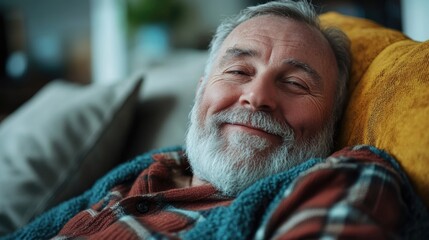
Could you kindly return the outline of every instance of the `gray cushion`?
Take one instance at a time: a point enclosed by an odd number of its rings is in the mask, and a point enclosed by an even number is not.
[[[62,201],[80,193],[89,187],[101,176],[119,162],[121,152],[133,114],[140,87],[141,77],[135,76],[130,79],[113,85],[94,85],[84,86],[62,81],[54,81],[46,86],[28,102],[1,123],[0,132],[0,235],[13,230],[25,224],[35,216]]]
[[[203,75],[204,67],[208,56],[207,51],[191,50],[176,50],[161,64],[155,65],[144,71],[144,87],[140,94],[135,123],[127,146],[126,157],[130,158],[138,154],[154,149],[170,146],[184,144],[185,135],[187,130],[188,120],[188,116],[192,106],[198,82]]]

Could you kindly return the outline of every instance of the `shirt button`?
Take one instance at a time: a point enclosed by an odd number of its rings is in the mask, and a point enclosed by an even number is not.
[[[147,202],[141,202],[139,203],[138,203],[136,207],[139,212],[143,214],[148,212],[149,211],[149,207]]]

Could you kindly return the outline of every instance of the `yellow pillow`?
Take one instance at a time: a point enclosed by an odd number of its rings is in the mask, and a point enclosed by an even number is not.
[[[429,41],[423,42],[412,41],[400,32],[383,27],[368,20],[346,16],[335,13],[326,13],[321,16],[323,26],[335,26],[343,30],[351,40],[352,63],[351,77],[348,90],[349,100],[341,124],[339,136],[339,148],[350,145],[363,144],[370,144],[385,150],[398,160],[427,206],[429,206]]]

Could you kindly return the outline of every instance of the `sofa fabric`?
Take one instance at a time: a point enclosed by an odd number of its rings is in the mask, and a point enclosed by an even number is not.
[[[429,205],[429,106],[429,41],[423,42],[415,42],[400,32],[386,28],[368,20],[345,16],[335,13],[329,13],[322,16],[322,24],[326,26],[336,26],[343,30],[351,40],[352,61],[351,78],[349,84],[349,100],[341,124],[339,135],[339,148],[346,146],[360,144],[370,144],[387,151],[398,160],[410,178],[414,186],[428,207]]]

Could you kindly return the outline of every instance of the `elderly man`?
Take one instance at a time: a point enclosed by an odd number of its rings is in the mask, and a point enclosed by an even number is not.
[[[380,239],[412,236],[418,217],[406,206],[414,203],[407,195],[408,183],[394,161],[385,153],[370,146],[359,146],[345,149],[326,158],[332,151],[335,125],[341,114],[350,61],[347,38],[338,30],[321,28],[313,8],[307,2],[279,1],[248,8],[235,17],[227,20],[220,25],[211,44],[209,61],[198,88],[195,104],[190,116],[190,125],[186,140],[186,150],[176,149],[158,151],[143,155],[115,169],[84,194],[66,202],[41,216],[28,226],[7,237],[12,238],[44,238],[57,236],[53,239],[85,238],[104,239],[173,238],[196,239],[338,238],[371,238]]]

